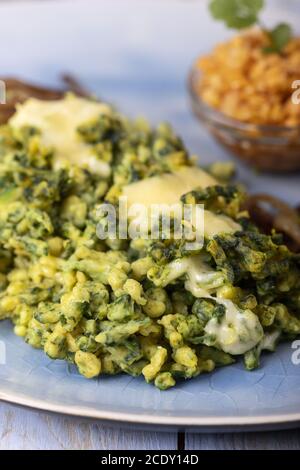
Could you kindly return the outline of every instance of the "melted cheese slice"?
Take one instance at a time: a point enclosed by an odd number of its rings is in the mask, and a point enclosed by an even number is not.
[[[243,354],[259,344],[265,334],[257,316],[250,310],[240,310],[231,300],[218,297],[213,297],[212,294],[217,293],[219,288],[225,281],[221,273],[212,269],[203,259],[202,254],[178,259],[173,261],[165,268],[167,273],[162,279],[157,282],[153,281],[157,286],[165,287],[170,283],[179,278],[185,275],[185,289],[190,292],[197,298],[205,298],[212,299],[225,307],[225,314],[221,319],[217,318],[211,318],[207,323],[204,330],[208,336],[204,343],[209,346],[214,346],[224,351],[233,355],[238,355]]]
[[[123,194],[127,196],[129,205],[136,202],[144,205],[148,207],[152,204],[166,204],[170,205],[179,202],[181,196],[198,187],[205,188],[209,186],[213,186],[219,184],[216,179],[203,170],[197,167],[183,167],[172,173],[168,173],[156,176],[139,181],[126,186],[123,190]]]
[[[196,255],[185,259],[183,262],[187,278],[185,285],[186,290],[190,291],[192,295],[198,298],[210,298],[214,300],[225,307],[225,315],[221,320],[217,318],[213,318],[209,320],[204,329],[206,334],[213,337],[214,341],[213,345],[224,351],[233,355],[238,355],[243,354],[253,348],[262,340],[264,333],[258,318],[251,310],[240,310],[231,300],[218,297],[216,298],[211,296],[211,290],[217,290],[222,284],[222,278],[218,272],[213,270],[201,259],[201,255]],[[210,339],[205,344],[211,346]]]
[[[17,110],[8,123],[15,128],[20,128],[24,126],[32,126],[38,128],[41,132],[42,144],[54,150],[54,165],[56,168],[71,163],[76,164],[82,167],[86,167],[93,172],[105,176],[109,176],[111,170],[109,165],[105,162],[100,161],[93,153],[91,147],[82,141],[77,131],[78,126],[90,120],[95,118],[100,114],[108,114],[112,111],[108,105],[82,98],[70,94],[60,100],[52,101],[45,101],[32,98],[17,106]]]
[[[166,273],[162,279],[157,280],[157,282],[153,281],[158,287],[165,287],[175,280],[185,275],[186,279],[185,286],[186,290],[190,291],[195,297],[206,297],[210,295],[210,292],[215,292],[217,288],[222,286],[224,283],[224,279],[220,272],[213,270],[208,264],[203,261],[203,254],[198,254],[192,256],[179,258],[172,261],[166,267]]]
[[[224,351],[233,355],[240,355],[250,350],[254,347],[263,339],[264,333],[258,318],[251,310],[240,311],[232,301],[225,299],[217,298],[217,302],[223,305],[227,311],[221,320],[214,318],[209,320],[204,329],[205,333],[214,337],[216,341],[214,345]],[[206,344],[204,340],[204,344],[211,345],[209,340]]]
[[[182,195],[198,187],[205,188],[219,184],[216,179],[200,168],[196,167],[184,167],[170,174],[165,174],[145,179],[135,183],[128,185],[123,188],[123,195],[127,197],[127,201],[128,207],[136,203],[143,205],[149,210],[152,205],[161,205],[163,210],[164,205],[170,206],[179,202]],[[232,233],[241,229],[240,225],[228,217],[215,214],[206,210],[204,212],[204,234],[208,239],[220,233]],[[203,210],[195,206],[195,210]]]

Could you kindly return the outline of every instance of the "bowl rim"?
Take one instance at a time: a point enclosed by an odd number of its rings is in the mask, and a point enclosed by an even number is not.
[[[193,106],[196,106],[196,113],[197,111],[206,116],[206,120],[213,122],[225,128],[230,128],[236,130],[248,132],[258,131],[262,134],[289,133],[294,133],[296,132],[300,134],[300,124],[296,126],[287,126],[271,124],[259,124],[243,122],[228,116],[204,102],[197,92],[195,85],[195,80],[201,75],[201,71],[195,67],[195,61],[189,72],[187,78],[187,87]]]

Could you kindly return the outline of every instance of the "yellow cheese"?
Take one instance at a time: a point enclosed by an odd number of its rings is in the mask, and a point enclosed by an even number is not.
[[[223,233],[233,233],[237,231],[241,230],[241,226],[232,219],[224,215],[217,215],[210,211],[204,210],[204,235],[209,239],[218,234]]]
[[[105,176],[110,175],[110,166],[105,162],[100,161],[92,152],[91,148],[81,139],[77,132],[78,126],[96,117],[100,114],[108,114],[112,111],[108,105],[75,96],[71,94],[60,100],[52,101],[45,101],[31,98],[22,104],[18,105],[17,110],[8,123],[15,128],[20,128],[24,126],[32,126],[38,128],[41,132],[42,144],[54,150],[55,168],[65,165],[67,163],[72,163],[87,168],[93,172]]]
[[[204,262],[201,254],[174,260],[168,265],[169,275],[164,280],[163,286],[164,286],[184,275],[186,276],[185,287],[187,291],[191,292],[194,297],[212,299],[225,307],[226,313],[222,319],[217,318],[213,318],[209,320],[204,329],[205,333],[215,338],[217,347],[224,351],[234,355],[243,354],[257,345],[263,337],[264,332],[257,316],[250,310],[241,310],[230,300],[218,297],[216,298],[211,295],[220,288],[225,281],[220,272],[214,270]]]
[[[262,340],[264,333],[258,318],[251,310],[240,310],[231,300],[218,297],[213,297],[224,283],[225,279],[220,272],[216,271],[203,260],[203,256],[201,254],[192,256],[175,259],[165,267],[166,273],[157,283],[154,278],[154,284],[160,287],[165,287],[174,281],[184,276],[185,280],[184,286],[194,297],[212,299],[225,307],[225,314],[221,319],[214,317],[209,320],[204,329],[209,338],[204,340],[204,344],[211,345],[211,338],[215,338],[213,345],[224,351],[234,355],[243,354],[254,347]]]
[[[240,355],[250,350],[254,347],[263,339],[264,333],[258,318],[251,310],[239,310],[235,304],[230,300],[218,298],[216,301],[224,306],[226,310],[224,317],[221,320],[217,318],[213,318],[209,320],[204,329],[205,333],[216,338],[216,346],[222,350],[233,355]]]
[[[153,279],[153,282],[159,287],[165,287],[182,276],[185,276],[185,288],[189,291],[196,297],[206,297],[215,292],[217,288],[221,287],[224,284],[225,280],[221,273],[211,268],[208,264],[203,261],[203,254],[198,254],[192,256],[179,258],[172,261],[166,266],[164,276],[160,279]]]
[[[148,207],[152,204],[166,204],[171,205],[179,202],[181,196],[198,187],[205,188],[209,186],[213,186],[219,184],[216,179],[203,170],[197,167],[182,167],[182,168],[172,173],[164,174],[145,179],[131,184],[124,187],[123,194],[127,196],[128,204],[138,203]]]
[[[173,261],[171,264],[177,262],[182,265],[186,273],[187,279],[185,283],[185,288],[198,298],[210,298],[214,300],[225,307],[226,313],[222,319],[216,318],[210,319],[206,325],[204,330],[207,334],[216,338],[216,346],[222,350],[231,354],[236,355],[243,354],[257,345],[263,337],[264,332],[257,316],[250,310],[241,310],[230,300],[211,296],[211,292],[217,290],[222,284],[222,277],[218,271],[215,271],[202,260],[201,255],[197,255]]]
[[[171,206],[179,202],[182,195],[198,187],[204,188],[218,184],[216,179],[203,170],[197,167],[184,167],[170,174],[165,174],[145,179],[128,185],[123,188],[123,194],[127,199],[128,208],[134,204],[138,203],[145,207],[148,212],[152,205],[161,205],[163,212],[165,206]],[[208,239],[220,233],[232,233],[241,229],[240,225],[228,217],[204,210],[204,234]],[[195,210],[202,211],[201,207],[195,206]],[[195,218],[196,214],[193,214],[193,221]]]

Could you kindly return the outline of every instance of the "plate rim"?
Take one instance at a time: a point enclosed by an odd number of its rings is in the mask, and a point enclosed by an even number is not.
[[[52,412],[69,416],[101,420],[117,423],[160,426],[165,427],[174,427],[207,428],[211,427],[218,428],[226,428],[244,426],[259,426],[296,425],[300,420],[300,412],[274,415],[250,416],[207,416],[185,417],[162,415],[141,414],[111,411],[80,406],[56,404],[48,401],[27,397],[23,397],[15,393],[9,393],[0,390],[0,401],[8,402],[12,404],[24,406],[29,408],[47,412]]]

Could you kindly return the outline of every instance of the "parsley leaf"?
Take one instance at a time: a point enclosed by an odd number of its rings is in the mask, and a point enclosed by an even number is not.
[[[289,24],[283,23],[278,24],[273,30],[267,32],[269,36],[270,40],[270,46],[264,48],[264,52],[269,53],[275,52],[276,53],[280,52],[288,43],[290,40],[292,36],[292,29]]]
[[[258,15],[259,11],[263,8],[264,4],[264,0],[211,0],[209,6],[211,13],[213,17],[219,20],[223,20],[229,28],[240,29],[250,26],[254,24],[258,21]]]
[[[264,53],[280,53],[290,40],[292,36],[292,30],[289,24],[283,23],[278,24],[277,26],[270,30],[264,28],[261,24],[258,15],[264,6],[264,0],[210,0],[209,7],[211,14],[215,19],[224,21],[229,28],[240,29],[247,28],[257,23],[267,35],[269,39],[269,45],[263,48]]]

